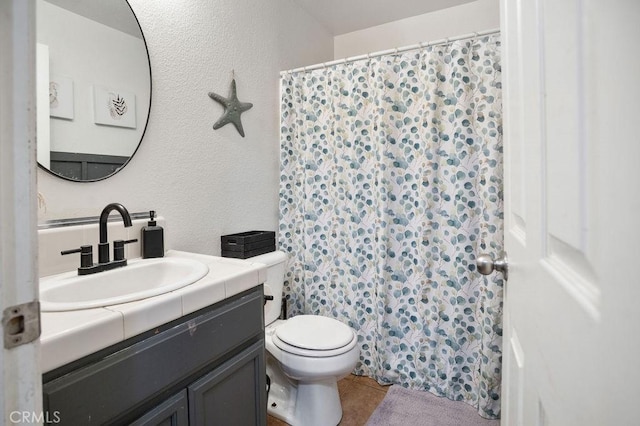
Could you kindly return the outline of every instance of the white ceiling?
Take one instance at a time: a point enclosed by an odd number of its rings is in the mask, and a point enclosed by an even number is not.
[[[476,0],[295,0],[335,36],[382,24],[471,2]],[[140,38],[140,30],[126,1],[122,0],[115,1],[95,0],[45,0],[86,17],[102,23]]]
[[[295,0],[312,15],[335,36],[414,16],[471,2],[476,0]],[[125,32],[140,38],[140,30],[126,1],[122,0],[115,1],[95,0],[45,0],[85,17]]]
[[[295,0],[309,13],[315,17],[335,36],[386,23],[471,2],[475,0]]]

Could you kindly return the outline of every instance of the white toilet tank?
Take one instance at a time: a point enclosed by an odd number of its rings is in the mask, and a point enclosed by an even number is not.
[[[273,295],[273,300],[266,303],[264,307],[265,322],[265,326],[270,324],[279,318],[281,311],[281,302],[283,295],[283,290],[285,266],[287,258],[287,254],[281,251],[276,251],[246,259],[253,263],[262,263],[267,265],[267,278],[264,284],[264,291],[265,295]]]

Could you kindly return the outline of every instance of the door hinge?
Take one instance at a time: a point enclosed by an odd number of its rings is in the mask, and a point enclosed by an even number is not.
[[[41,332],[40,319],[40,306],[39,301],[33,301],[22,304],[9,307],[4,310],[2,322],[4,333],[4,347],[8,349],[32,342],[39,337]]]

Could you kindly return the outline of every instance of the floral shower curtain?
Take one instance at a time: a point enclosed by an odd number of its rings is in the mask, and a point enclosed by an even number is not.
[[[383,383],[395,383],[474,404],[483,417],[498,418],[500,410],[503,281],[497,273],[485,278],[475,270],[475,256],[481,252],[500,253],[503,249],[500,35],[492,35],[305,72],[284,74],[281,81],[281,157],[279,247],[290,254],[285,287],[289,315],[305,313],[334,317],[357,330],[361,357],[355,373],[371,376]]]

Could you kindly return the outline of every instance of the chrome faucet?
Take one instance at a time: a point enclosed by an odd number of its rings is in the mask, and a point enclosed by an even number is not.
[[[100,238],[98,246],[98,264],[110,263],[109,254],[109,244],[107,236],[107,220],[111,211],[115,210],[119,212],[123,220],[125,227],[131,227],[132,225],[130,214],[126,208],[121,203],[109,203],[103,210],[100,216],[99,223],[99,232]]]
[[[125,227],[131,227],[132,225],[130,214],[122,204],[116,203],[109,203],[103,210],[99,219],[99,231],[100,237],[98,247],[98,263],[93,264],[92,245],[84,245],[76,249],[61,251],[62,255],[74,253],[81,253],[81,265],[78,269],[78,275],[86,275],[113,269],[127,265],[127,261],[124,257],[124,245],[129,243],[136,242],[137,238],[125,241],[121,240],[114,241],[114,259],[110,262],[109,251],[109,244],[107,234],[107,223],[109,215],[113,210],[119,212],[123,220]]]

